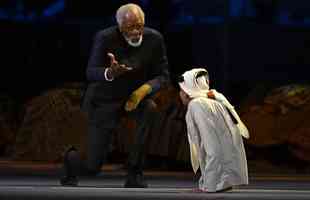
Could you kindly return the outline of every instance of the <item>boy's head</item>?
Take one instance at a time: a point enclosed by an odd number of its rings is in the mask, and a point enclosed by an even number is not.
[[[192,98],[199,97],[207,97],[207,93],[209,90],[209,77],[208,72],[206,69],[202,68],[195,68],[185,72],[178,80],[180,88],[181,89],[179,94],[183,104],[187,105]]]

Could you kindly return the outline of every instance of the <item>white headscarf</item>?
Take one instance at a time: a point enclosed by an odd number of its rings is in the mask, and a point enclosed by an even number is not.
[[[185,72],[182,76],[184,80],[183,81],[179,83],[180,87],[192,98],[201,97],[207,97],[207,93],[209,90],[209,79],[207,70],[203,68],[195,68],[191,70]]]

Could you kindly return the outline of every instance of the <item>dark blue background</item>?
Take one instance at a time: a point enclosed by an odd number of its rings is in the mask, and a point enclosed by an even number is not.
[[[293,83],[308,82],[308,69],[310,62],[309,52],[310,42],[310,2],[306,0],[292,1],[288,0],[178,0],[139,0],[131,1],[141,5],[146,12],[146,24],[159,30],[163,33],[166,41],[171,70],[172,81],[179,74],[193,66],[207,66],[210,73],[213,86],[229,95],[233,101],[237,103],[252,89],[261,84],[279,85]],[[85,69],[90,50],[93,35],[98,30],[115,24],[114,13],[120,5],[130,1],[112,0],[99,1],[53,0],[38,1],[32,0],[9,0],[0,2],[0,27],[1,73],[0,77],[1,92],[23,98],[28,98],[52,87],[61,85],[65,82],[85,80]]]

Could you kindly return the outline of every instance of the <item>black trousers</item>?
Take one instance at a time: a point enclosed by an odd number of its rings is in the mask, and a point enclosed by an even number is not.
[[[143,170],[145,142],[147,135],[147,128],[150,127],[156,116],[156,103],[150,99],[146,99],[141,101],[136,110],[127,113],[124,109],[124,103],[94,104],[93,104],[88,116],[88,141],[87,160],[80,162],[79,173],[81,175],[94,175],[100,172],[101,167],[105,162],[111,146],[112,138],[112,134],[115,133],[115,129],[120,122],[122,116],[127,115],[136,120],[137,126],[134,143],[130,150],[127,164],[128,170],[128,174],[142,174]]]

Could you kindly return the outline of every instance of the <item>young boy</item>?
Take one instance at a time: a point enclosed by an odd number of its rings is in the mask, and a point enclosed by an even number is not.
[[[199,188],[194,190],[198,192],[217,192],[226,191],[234,186],[248,184],[248,176],[246,156],[243,143],[242,136],[249,139],[249,134],[247,129],[240,119],[234,108],[223,95],[214,90],[209,90],[209,79],[207,70],[200,68],[196,68],[187,71],[181,76],[179,81],[180,91],[180,97],[184,105],[187,106],[186,121],[191,154],[191,161],[195,174],[200,166],[201,176],[199,180]]]

